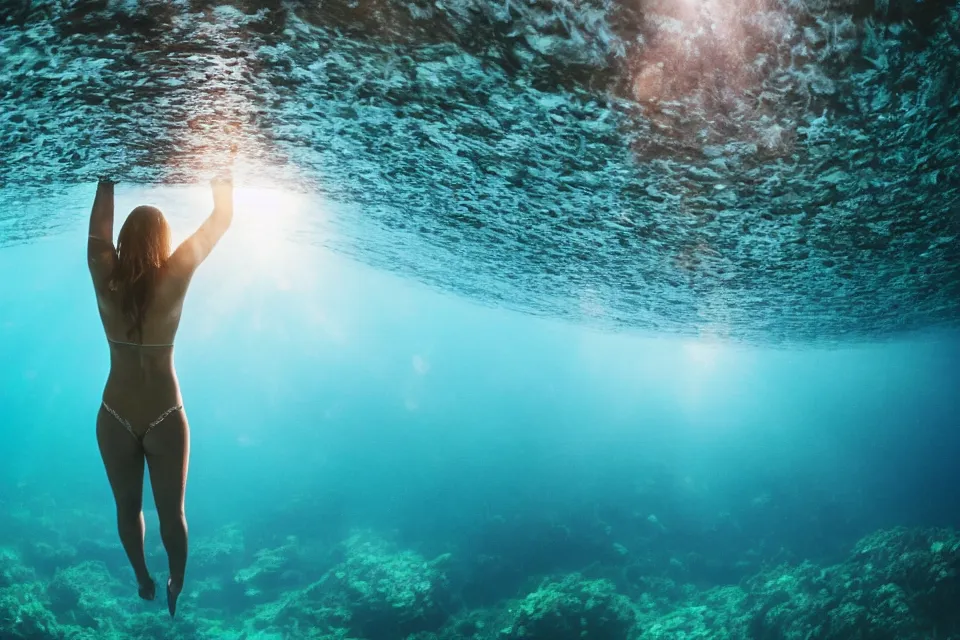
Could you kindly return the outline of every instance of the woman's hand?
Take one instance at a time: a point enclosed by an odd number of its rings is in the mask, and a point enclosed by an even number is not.
[[[232,210],[233,206],[233,186],[231,177],[217,178],[211,181],[211,186],[213,194],[214,206],[214,210]]]

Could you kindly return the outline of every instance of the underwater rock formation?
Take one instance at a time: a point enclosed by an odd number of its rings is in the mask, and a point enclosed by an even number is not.
[[[190,555],[191,567],[200,572],[209,572],[223,574],[234,572],[244,556],[245,552],[244,532],[241,526],[236,523],[219,528],[212,536],[202,538],[191,544]]]
[[[578,574],[572,574],[559,581],[550,581],[543,584],[518,605],[513,623],[509,628],[499,631],[503,639],[544,640],[578,640],[585,638],[600,640],[629,640],[637,635],[635,627],[636,615],[632,604],[626,596],[617,593],[613,584],[605,580],[585,580]]]
[[[301,570],[304,564],[306,551],[296,536],[287,536],[281,546],[261,549],[253,554],[253,562],[248,566],[233,573],[233,582],[219,585],[218,593],[211,593],[207,600],[216,601],[210,598],[217,595],[225,601],[236,603],[238,599],[248,606],[277,600],[290,589],[303,585],[307,581]]]
[[[325,593],[327,602],[351,611],[349,629],[360,637],[402,637],[415,632],[439,628],[444,621],[451,596],[443,568],[450,560],[450,556],[442,556],[430,561],[411,551],[397,549],[380,537],[366,533],[357,533],[343,543],[344,559],[325,576],[322,585],[316,585],[310,589],[316,594]]]
[[[0,547],[0,589],[7,588],[14,586],[31,579],[33,571],[29,570],[24,565],[19,554],[12,549],[5,547]]]
[[[14,640],[43,640],[62,637],[55,617],[47,608],[43,601],[44,592],[42,586],[35,582],[12,588],[0,588],[0,630],[5,638],[9,637]]]
[[[651,567],[646,591],[628,596],[618,582],[617,569],[597,563],[583,571],[544,577],[539,585],[485,607],[464,607],[457,597],[458,581],[446,574],[462,573],[472,559],[443,556],[431,561],[412,551],[397,547],[371,531],[358,532],[341,543],[333,560],[298,555],[307,574],[330,564],[320,578],[301,587],[272,591],[266,600],[239,599],[207,608],[192,600],[179,619],[171,623],[158,603],[143,603],[135,598],[135,585],[126,571],[121,579],[100,562],[83,561],[43,579],[11,549],[0,549],[0,636],[6,640],[82,640],[107,637],[212,640],[218,638],[340,638],[358,640],[627,640],[707,639],[768,640],[789,638],[917,640],[960,638],[960,536],[951,530],[899,528],[875,532],[861,539],[842,562],[827,567],[807,562],[769,568],[732,585],[704,586],[701,577],[681,585],[663,577],[667,567]],[[195,575],[195,581],[223,579],[215,573]]]
[[[364,215],[339,214],[340,237],[326,242],[367,261],[488,302],[610,326],[710,334],[763,342],[872,338],[956,322],[960,314],[960,221],[958,217],[960,132],[960,10],[955,2],[894,0],[645,0],[629,3],[612,0],[408,0],[259,1],[0,0],[0,245],[49,233],[62,190],[107,170],[128,183],[193,183],[225,164],[234,146],[239,152],[238,179],[282,185],[360,208]],[[40,189],[53,194],[47,207],[25,206]]]
[[[450,560],[449,556],[442,556],[430,561],[411,551],[397,548],[371,531],[356,532],[337,546],[337,562],[317,580],[301,589],[290,589],[276,594],[277,600],[258,607],[258,613],[249,626],[258,633],[266,630],[279,629],[288,634],[295,634],[301,629],[314,629],[316,633],[355,638],[405,638],[409,635],[439,629],[446,620],[452,594],[443,568]]]
[[[60,623],[88,629],[102,636],[112,627],[113,610],[118,600],[124,598],[130,599],[130,591],[112,575],[104,564],[96,561],[85,561],[67,568],[58,570],[47,586],[47,596],[50,602],[51,611],[55,612]]]
[[[673,607],[668,614],[651,614],[644,638],[723,637],[763,640],[816,637],[825,640],[845,640],[851,638],[867,638],[879,640],[914,640],[957,637],[960,632],[960,613],[955,604],[960,596],[960,537],[953,531],[898,528],[874,533],[862,539],[843,563],[828,567],[805,563],[762,572],[744,582],[743,587],[727,587],[709,590],[692,599],[688,606]]]

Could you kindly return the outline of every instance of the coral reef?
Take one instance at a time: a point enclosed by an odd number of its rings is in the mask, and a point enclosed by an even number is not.
[[[535,582],[512,597],[467,607],[459,594],[468,566],[480,559],[443,554],[431,560],[369,529],[356,530],[334,547],[319,553],[292,536],[279,546],[254,552],[250,565],[231,574],[233,561],[208,562],[194,572],[192,582],[236,585],[215,595],[192,596],[176,621],[169,621],[160,606],[138,600],[128,571],[115,575],[106,564],[95,560],[72,561],[44,579],[15,549],[0,548],[0,638],[15,640],[86,640],[96,638],[189,639],[430,640],[592,640],[823,639],[919,640],[960,638],[960,536],[954,530],[897,528],[877,531],[860,539],[842,562],[823,566],[809,562],[769,565],[737,583],[701,587],[697,566],[681,567],[683,560],[644,563],[642,589],[622,577],[625,568],[635,566],[637,550],[584,570],[528,577]],[[226,539],[197,541],[215,559],[226,548],[240,549],[242,536],[228,528],[221,531]],[[65,546],[62,554],[54,547],[32,558],[71,557],[72,549]],[[638,550],[640,538],[625,543]],[[297,577],[282,577],[295,566]],[[254,597],[239,587],[258,589]]]
[[[342,543],[336,553],[342,558],[317,581],[302,589],[287,592],[280,601],[260,608],[254,626],[259,629],[274,625],[290,633],[306,628],[326,629],[328,633],[349,633],[358,638],[401,638],[417,632],[439,629],[445,620],[452,595],[443,568],[451,559],[447,555],[429,561],[409,550],[401,550],[369,531],[355,533]]]
[[[293,536],[289,536],[281,547],[262,549],[255,553],[253,564],[234,573],[233,582],[243,590],[243,595],[252,602],[262,602],[271,600],[288,588],[302,584],[303,577],[298,570],[302,552],[299,540]]]
[[[21,584],[15,587],[0,588],[0,633],[2,637],[14,640],[37,640],[60,639],[64,632],[44,601],[45,594],[41,584],[33,582]]]
[[[409,550],[399,550],[381,538],[368,532],[353,534],[343,545],[344,558],[326,577],[323,589],[351,611],[351,630],[362,636],[377,637],[389,633],[403,634],[439,628],[446,616],[446,609],[452,599],[444,569],[452,559],[447,554],[429,561]]]
[[[750,582],[752,606],[748,616],[750,637],[758,639],[805,637],[812,631],[826,640],[860,637],[882,640],[919,640],[934,637],[953,637],[960,632],[960,611],[954,604],[960,600],[960,540],[955,533],[939,530],[923,531],[900,528],[875,533],[861,540],[846,563],[824,569],[808,563],[758,576]]]
[[[954,604],[960,596],[960,537],[954,532],[938,530],[894,529],[877,532],[861,539],[845,562],[824,568],[808,562],[766,570],[745,581],[741,587],[723,587],[689,593],[687,601],[671,608],[664,601],[652,606],[639,605],[643,638],[742,638],[746,640],[790,640],[813,637],[828,640],[856,638],[914,640],[960,636],[960,613]]]
[[[636,635],[634,607],[627,597],[617,593],[613,584],[605,580],[585,580],[578,574],[572,574],[559,581],[548,581],[524,598],[517,606],[513,624],[500,632],[500,636],[513,640],[579,640],[586,638],[601,640],[629,640]]]
[[[84,561],[66,568],[58,570],[46,587],[46,592],[52,611],[56,612],[58,621],[64,624],[87,628],[104,633],[102,625],[111,623],[114,619],[113,612],[123,600],[131,600],[130,588],[126,588],[110,573],[105,565],[97,561]]]

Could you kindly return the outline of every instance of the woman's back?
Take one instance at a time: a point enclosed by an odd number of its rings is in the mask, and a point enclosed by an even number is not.
[[[169,246],[170,231],[162,213],[154,207],[142,206],[133,210],[121,230],[118,243],[115,248],[105,225],[106,215],[100,219],[101,231],[96,233],[96,216],[92,217],[89,254],[90,266],[100,315],[111,353],[111,367],[103,395],[104,404],[122,418],[135,434],[142,435],[157,415],[182,403],[173,357],[173,344],[179,325],[185,296],[194,272],[207,256],[229,225],[232,217],[232,193],[231,186],[214,184],[215,211],[198,230],[171,253]]]
[[[188,280],[165,266],[158,273],[138,327],[133,326],[128,315],[124,313],[120,291],[111,288],[109,277],[95,278],[95,287],[100,315],[110,348],[110,370],[103,396],[104,401],[122,415],[139,431],[165,409],[182,403],[173,357],[173,344],[179,326]]]
[[[178,277],[167,268],[161,268],[146,305],[140,326],[134,326],[123,310],[121,292],[111,289],[108,275],[107,282],[95,282],[97,300],[101,318],[107,338],[113,343],[152,345],[172,345],[179,326],[183,303],[187,288],[187,284],[182,277]]]

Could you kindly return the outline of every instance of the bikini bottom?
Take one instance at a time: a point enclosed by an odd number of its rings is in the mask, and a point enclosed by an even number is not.
[[[165,411],[157,418],[149,424],[143,436],[138,436],[134,431],[130,422],[125,419],[105,402],[102,402],[103,407],[135,438],[142,443],[147,434],[155,427],[164,421],[170,415],[175,412],[184,409],[182,404],[171,407]]]

